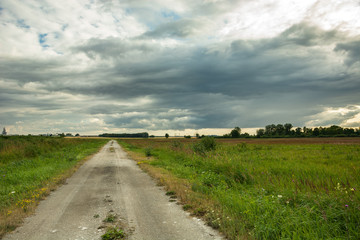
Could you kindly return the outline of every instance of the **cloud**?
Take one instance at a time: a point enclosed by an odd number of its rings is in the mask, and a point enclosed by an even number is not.
[[[343,51],[347,53],[347,59],[345,60],[345,64],[349,66],[350,66],[358,62],[360,62],[360,57],[359,59],[360,53],[360,40],[356,40],[358,41],[354,41],[345,43],[338,43],[336,46],[335,51]]]
[[[338,108],[329,107],[325,107],[322,112],[318,113],[313,116],[310,116],[311,120],[306,123],[310,126],[321,126],[338,125],[346,127],[354,127],[356,128],[360,126],[360,105],[351,105],[347,106]]]
[[[356,13],[360,7],[345,2],[303,1],[295,4],[288,1],[171,1],[138,1],[91,1],[56,3],[43,1],[31,2],[3,1],[1,10],[0,49],[0,101],[0,123],[15,126],[15,122],[21,122],[22,131],[66,131],[100,132],[132,129],[143,130],[196,129],[203,128],[262,127],[268,124],[290,122],[297,126],[313,124],[324,124],[332,122],[347,125],[357,125],[358,112],[350,110],[346,115],[333,114],[329,109],[349,109],[360,104],[358,96],[360,71],[358,67],[359,43],[358,21],[356,17],[346,16],[342,22],[336,21],[348,9],[351,14]]]
[[[191,19],[183,19],[173,22],[166,23],[159,26],[155,29],[147,32],[143,34],[143,37],[148,38],[184,38],[193,36],[200,33],[200,29],[205,26],[204,21]]]
[[[86,44],[78,46],[73,48],[74,52],[82,52],[86,54],[90,58],[94,59],[98,56],[103,59],[116,58],[121,58],[132,57],[135,55],[140,55],[137,57],[143,56],[156,50],[157,46],[153,44],[149,43],[139,40],[133,40],[131,41],[127,40],[123,40],[119,38],[115,38],[111,37],[106,39],[91,39],[86,42]]]

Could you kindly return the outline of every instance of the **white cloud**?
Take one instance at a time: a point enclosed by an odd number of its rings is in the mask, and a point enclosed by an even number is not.
[[[349,0],[339,1],[333,1],[321,0],[316,2],[307,14],[306,20],[321,27],[325,30],[329,30],[336,29],[346,33],[350,36],[358,36],[360,33],[360,19],[356,16],[360,16],[360,5],[358,1]]]
[[[67,1],[58,2],[50,1],[2,1],[2,22],[6,24],[1,29],[0,33],[2,45],[0,49],[2,54],[7,54],[11,56],[33,56],[41,57],[47,54],[52,55],[69,53],[69,48],[82,42],[92,38],[97,38],[102,39],[110,37],[124,38],[138,35],[145,31],[144,26],[132,17],[127,15],[123,9],[107,9],[100,5],[95,4],[90,1]],[[43,39],[44,43],[40,45],[40,34],[47,34]]]
[[[293,25],[301,22],[306,16],[308,11],[317,0],[295,1],[281,0],[283,1],[248,1],[242,2],[233,8],[231,12],[226,13],[222,18],[226,25],[220,27],[220,34],[233,39],[235,38],[248,39],[257,39],[275,37],[283,31]]]
[[[360,127],[360,113],[357,114],[351,118],[344,121],[341,125],[347,127]]]
[[[350,106],[336,108],[334,107],[325,107],[322,112],[316,114],[308,117],[309,121],[305,122],[307,126],[316,127],[321,126],[338,125],[346,127],[359,127],[360,125],[360,105],[348,105]]]

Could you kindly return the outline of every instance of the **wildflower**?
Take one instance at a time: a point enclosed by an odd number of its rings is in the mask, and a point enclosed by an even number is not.
[[[12,211],[10,209],[7,214],[7,215],[11,215]]]
[[[11,194],[15,194],[15,191],[12,191]]]
[[[286,201],[286,204],[289,204],[289,201]]]
[[[349,207],[350,206],[346,204],[345,207]]]
[[[282,198],[282,195],[278,195],[278,198]]]
[[[355,188],[350,188],[350,191],[354,192],[355,190]]]

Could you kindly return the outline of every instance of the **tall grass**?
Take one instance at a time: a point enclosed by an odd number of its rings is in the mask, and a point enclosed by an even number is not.
[[[193,150],[196,143],[188,142],[175,142],[171,140],[158,144],[154,142],[136,141],[127,142],[140,147],[151,144],[155,158],[150,164],[159,167],[164,168],[180,178],[187,179],[191,184],[193,191],[201,193],[213,199],[218,205],[218,209],[207,209],[206,217],[210,225],[221,230],[231,239],[243,239],[247,238],[264,239],[360,239],[360,196],[359,192],[360,182],[360,145],[316,144],[289,145],[281,144],[273,145],[251,144],[242,143],[237,145],[217,144],[216,150],[211,150],[200,154]]]
[[[61,181],[63,173],[72,168],[81,160],[87,156],[95,152],[108,140],[100,139],[53,138],[49,137],[22,136],[20,137],[13,136],[9,137],[0,137],[0,219],[2,223],[0,229],[0,236],[6,231],[14,228],[17,223],[10,226],[8,221],[15,213],[19,209],[24,212],[31,206],[49,192],[48,185],[57,181]]]

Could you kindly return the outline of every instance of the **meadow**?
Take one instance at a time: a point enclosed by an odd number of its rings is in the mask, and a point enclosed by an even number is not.
[[[194,215],[204,218],[209,225],[217,229],[230,239],[360,239],[360,196],[359,192],[360,182],[360,143],[358,138],[306,139],[257,139],[244,140],[222,139],[217,140],[206,138],[200,140],[196,139],[124,139],[118,142],[137,160],[139,165],[166,186],[169,192],[176,195],[184,208]]]
[[[69,138],[51,137],[29,136],[8,136],[4,137],[0,137],[0,237],[6,232],[13,230],[19,225],[24,217],[32,212],[35,208],[37,203],[47,195],[72,174],[85,158],[99,150],[108,140],[106,139],[91,139]]]

